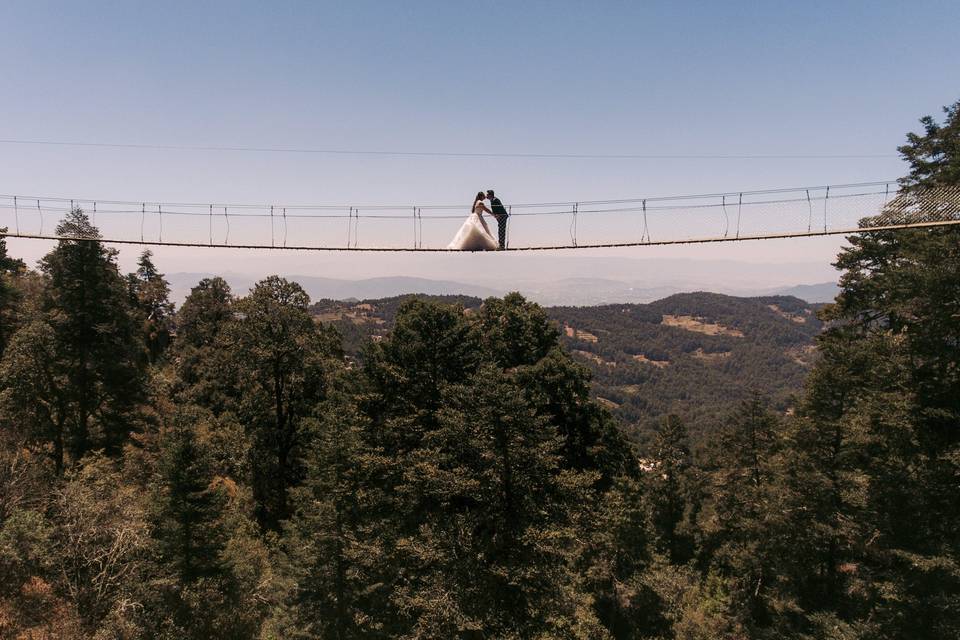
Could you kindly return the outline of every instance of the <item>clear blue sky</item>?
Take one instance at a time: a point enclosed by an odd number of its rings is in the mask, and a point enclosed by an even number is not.
[[[0,111],[0,138],[184,145],[291,147],[467,152],[629,154],[892,154],[920,117],[960,98],[960,65],[956,64],[960,2],[396,2],[259,3],[27,2],[0,5],[0,77],[4,82]],[[369,157],[42,147],[0,144],[0,192],[139,200],[346,203],[468,203],[476,189],[494,185],[509,201],[536,201],[660,195],[897,178],[905,170],[897,158],[846,160],[614,160]],[[829,258],[837,242],[793,241],[777,246],[710,249],[710,256],[762,260]],[[238,269],[247,262],[238,255],[168,252],[167,270],[202,270],[204,261]],[[269,266],[282,270],[305,264],[304,259],[270,257]],[[14,245],[30,259],[46,250],[35,242]],[[383,258],[384,272],[402,270],[402,262]],[[707,255],[679,249],[670,255]]]

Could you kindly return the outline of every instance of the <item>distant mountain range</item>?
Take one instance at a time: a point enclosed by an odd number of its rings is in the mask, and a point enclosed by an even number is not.
[[[708,287],[688,276],[680,280],[668,281],[666,275],[662,284],[655,284],[655,274],[651,274],[642,281],[629,281],[592,277],[561,277],[555,280],[536,281],[519,279],[511,286],[505,286],[501,283],[482,284],[419,277],[397,276],[377,277],[357,280],[297,275],[287,275],[288,279],[298,282],[313,299],[356,300],[383,298],[416,293],[431,295],[464,295],[482,298],[502,295],[512,290],[518,290],[530,299],[546,306],[590,306],[606,304],[647,303],[678,293],[694,290],[710,289],[718,293],[741,296],[776,295],[791,295],[811,303],[832,301],[838,290],[836,283],[828,282],[777,287],[751,286],[747,284]],[[174,273],[167,276],[171,286],[171,299],[180,304],[200,280],[211,275],[203,273]],[[256,280],[248,275],[224,274],[225,278],[235,293],[242,295],[252,287]]]
[[[829,282],[816,284],[806,285],[798,285],[778,290],[772,295],[782,295],[795,297],[810,303],[832,302],[840,290],[837,283]]]

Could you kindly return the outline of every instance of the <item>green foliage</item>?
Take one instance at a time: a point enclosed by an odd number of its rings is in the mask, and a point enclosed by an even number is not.
[[[327,377],[339,352],[336,335],[313,321],[306,309],[310,299],[300,286],[273,275],[257,284],[249,295],[234,304],[234,319],[225,327],[216,344],[224,353],[232,387],[228,390],[229,404],[245,427],[251,442],[250,461],[253,492],[258,504],[258,518],[263,526],[276,529],[282,520],[289,516],[288,491],[302,481],[305,475],[304,456],[310,445],[311,434],[307,422],[326,393]]]
[[[696,479],[694,475],[693,462],[688,446],[688,436],[685,424],[676,416],[671,415],[663,420],[652,444],[644,455],[642,461],[645,492],[645,507],[654,549],[675,564],[683,564],[693,556],[693,533],[696,527],[692,521],[698,506]]]
[[[799,470],[792,481],[799,503],[809,505],[808,542],[813,570],[802,578],[805,607],[832,610],[849,636],[936,638],[960,634],[960,582],[954,559],[960,543],[955,525],[958,512],[953,488],[960,477],[960,397],[957,393],[960,357],[956,330],[960,309],[960,275],[956,267],[960,236],[954,228],[860,233],[839,256],[837,266],[844,270],[838,300],[823,312],[831,324],[819,342],[823,357],[812,373],[793,439],[792,459]],[[960,185],[957,105],[952,106],[943,127],[924,117],[925,135],[910,134],[900,151],[912,168],[902,184],[909,195],[928,188]]]
[[[173,427],[165,434],[159,466],[159,494],[156,500],[158,510],[154,534],[159,542],[159,551],[162,561],[175,569],[178,581],[182,585],[206,578],[219,576],[223,571],[219,557],[224,545],[225,533],[220,527],[221,513],[224,509],[225,495],[216,487],[210,487],[213,482],[212,466],[194,431],[198,411],[175,417]]]
[[[189,346],[197,349],[212,346],[228,320],[232,317],[231,306],[233,299],[229,285],[221,277],[203,278],[193,289],[177,313],[177,342],[179,347]]]
[[[1,421],[22,432],[32,444],[48,447],[60,473],[64,469],[65,453],[74,462],[96,447],[118,453],[132,427],[130,421],[143,395],[143,371],[142,344],[134,329],[134,321],[116,265],[115,254],[96,241],[97,233],[81,210],[73,210],[58,228],[58,233],[87,238],[91,241],[64,240],[40,262],[46,281],[42,293],[42,315],[24,325],[11,339],[0,367],[0,402],[5,408]]]
[[[728,420],[706,459],[707,489],[699,524],[702,536],[699,563],[709,568],[727,593],[727,612],[737,623],[756,630],[772,628],[784,633],[787,613],[793,608],[791,589],[779,582],[785,577],[777,564],[784,561],[785,546],[790,532],[783,522],[784,514],[778,454],[781,427],[776,417],[768,411],[761,401],[757,398],[743,404]]]
[[[592,394],[602,398],[631,439],[648,446],[663,418],[676,414],[689,428],[691,449],[698,450],[719,427],[719,417],[733,405],[758,394],[768,399],[775,410],[784,411],[791,406],[814,359],[814,338],[823,326],[814,314],[815,306],[790,297],[740,298],[703,292],[675,295],[652,303],[590,307],[559,307],[548,309],[549,316],[567,329],[561,343],[593,373]],[[733,331],[706,333],[691,328],[663,323],[664,316],[689,317]]]
[[[960,100],[952,105],[943,108],[946,118],[943,124],[938,123],[930,116],[923,117],[920,121],[924,129],[924,134],[907,133],[908,143],[897,149],[910,166],[910,171],[907,177],[901,179],[901,187],[914,191],[937,186],[960,184]]]
[[[582,523],[580,527],[589,529],[588,542],[579,567],[585,577],[585,584],[594,598],[594,609],[599,620],[614,638],[623,639],[645,638],[666,636],[670,626],[663,616],[661,596],[643,580],[655,564],[651,541],[652,535],[642,483],[629,477],[618,477],[592,511],[590,524]]]
[[[436,430],[425,434],[422,448],[409,454],[399,491],[412,519],[402,530],[397,561],[408,568],[394,601],[411,620],[413,637],[437,637],[484,631],[501,637],[532,637],[540,634],[561,636],[578,617],[577,610],[584,596],[579,594],[569,555],[574,540],[578,506],[586,503],[594,477],[587,473],[561,470],[560,439],[556,430],[526,399],[507,374],[487,365],[467,382],[447,387]]]
[[[745,300],[703,293],[672,297],[649,305],[544,310],[516,294],[483,302],[409,297],[352,305],[322,301],[311,308],[302,288],[274,275],[236,301],[222,279],[202,280],[176,315],[176,340],[163,356],[163,334],[172,329],[166,284],[147,253],[126,282],[94,229],[76,210],[60,225],[65,239],[43,261],[41,275],[11,264],[0,244],[0,637],[98,638],[922,639],[960,636],[960,235],[951,230],[868,232],[850,240],[837,265],[844,271],[839,299],[822,312],[825,328],[810,359],[809,344],[823,328],[810,306],[792,297]],[[914,172],[904,181],[908,194],[955,181],[957,106],[942,127],[929,120],[903,151]],[[346,358],[332,323],[348,329]],[[622,434],[630,429],[642,445],[635,451]]]
[[[72,413],[72,395],[68,379],[58,361],[57,339],[53,329],[46,322],[36,321],[23,327],[15,334],[0,363],[0,424],[15,432],[30,445],[43,449],[48,447],[59,473],[63,466],[64,441],[70,438],[68,428],[75,426],[70,420]]]
[[[140,255],[137,271],[127,276],[129,290],[132,306],[139,313],[142,329],[143,339],[147,347],[150,361],[155,362],[159,359],[169,345],[173,320],[174,306],[169,300],[169,285],[152,261],[152,251],[146,250]]]
[[[173,347],[176,376],[177,392],[184,402],[205,406],[219,413],[226,406],[229,387],[232,381],[226,377],[225,355],[218,345],[219,336],[233,317],[232,307],[234,300],[228,284],[221,278],[204,278],[193,288],[176,315],[177,335]]]
[[[11,258],[7,253],[6,238],[3,234],[8,230],[4,226],[0,231],[0,357],[16,327],[16,308],[20,301],[20,293],[14,285],[13,279],[23,271],[24,265],[22,261]]]
[[[390,339],[372,346],[365,359],[365,375],[370,389],[366,410],[375,424],[387,426],[388,422],[402,420],[404,424],[388,427],[392,433],[388,436],[397,440],[387,445],[399,451],[417,443],[424,433],[435,428],[444,385],[465,382],[480,364],[479,335],[465,319],[461,309],[412,300],[401,305]]]
[[[223,616],[224,612],[237,606],[237,595],[226,551],[231,534],[227,517],[228,507],[235,484],[231,481],[214,475],[212,457],[196,434],[205,417],[203,410],[188,407],[179,411],[163,434],[154,490],[150,502],[150,518],[152,522],[152,563],[151,578],[142,595],[144,610],[140,623],[162,637],[202,638],[223,635],[237,623],[236,616]]]
[[[284,543],[288,573],[295,577],[298,588],[284,612],[287,619],[277,618],[272,624],[283,624],[281,636],[335,638],[376,637],[382,634],[383,622],[377,614],[386,606],[384,588],[375,577],[390,572],[382,563],[386,554],[380,534],[386,523],[377,521],[386,498],[375,484],[366,481],[378,465],[377,456],[363,443],[363,433],[368,423],[356,407],[355,398],[344,391],[357,381],[351,377],[342,377],[320,410],[324,419],[316,426],[306,481],[292,493],[295,511],[286,528]]]
[[[478,324],[484,346],[499,367],[508,368],[524,365],[531,365],[542,359],[558,342],[559,332],[548,320],[546,313],[539,305],[529,304],[519,293],[512,293],[501,299],[491,298],[485,302],[479,314]]]
[[[84,238],[89,240],[60,240],[57,247],[41,260],[41,268],[48,280],[45,299],[46,323],[52,328],[56,370],[67,382],[59,388],[66,411],[65,448],[76,461],[93,448],[102,447],[111,452],[118,452],[130,429],[128,421],[137,404],[143,397],[143,348],[129,304],[125,284],[117,270],[115,251],[106,248],[97,240],[99,234],[82,211],[75,208],[57,227],[57,235]]]
[[[0,575],[6,577],[0,589],[2,596],[9,597],[17,593],[30,577],[42,574],[47,567],[52,553],[52,527],[43,514],[30,510],[15,510],[5,517],[0,532]]]

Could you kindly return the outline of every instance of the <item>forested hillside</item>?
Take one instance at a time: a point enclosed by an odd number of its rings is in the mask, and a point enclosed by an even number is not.
[[[678,294],[650,304],[625,304],[591,307],[547,307],[547,315],[561,332],[561,344],[593,373],[592,395],[615,415],[624,433],[640,442],[650,437],[663,417],[672,414],[685,419],[696,441],[717,428],[722,415],[741,402],[760,394],[767,399],[772,409],[783,414],[792,408],[792,397],[799,393],[816,355],[815,338],[824,326],[815,313],[819,307],[792,297],[741,298],[711,293]],[[343,337],[347,354],[359,358],[368,341],[381,339],[390,332],[400,304],[415,298],[446,304],[460,304],[468,315],[482,308],[482,299],[465,296],[404,296],[351,302],[321,300],[309,308],[320,320],[333,324]]]
[[[238,293],[218,277],[200,280],[179,310],[170,303],[167,282],[147,250],[133,273],[123,274],[86,214],[75,208],[59,224],[59,242],[33,270],[0,248],[0,638],[449,638],[681,640],[740,639],[929,640],[960,637],[960,335],[960,226],[858,233],[838,257],[842,293],[815,318],[794,298],[744,300],[701,294],[672,297],[647,306],[549,312],[515,294],[485,301],[398,299],[333,321],[329,303],[313,307],[301,286],[273,275]],[[591,371],[577,360],[598,358],[668,372],[690,367],[705,380],[719,380],[710,367],[744,367],[803,346],[816,334],[819,352],[789,413],[758,374],[716,420],[717,428],[693,448],[690,433],[703,416],[664,415],[648,438],[632,444],[604,401],[591,399]],[[930,184],[960,184],[960,106],[957,102],[943,127],[930,119],[901,151],[913,168],[897,197],[919,201]],[[641,400],[669,412],[672,400],[656,397],[670,379],[632,382]],[[379,327],[359,353],[351,354],[336,326]]]
[[[780,413],[788,411],[815,359],[815,338],[823,327],[815,312],[816,307],[792,297],[740,298],[708,293],[677,294],[647,305],[614,305],[602,307],[552,308],[547,311],[563,328],[563,342],[577,360],[590,366],[594,374],[594,392],[633,436],[648,437],[662,418],[673,413],[686,421],[694,438],[716,429],[721,416],[739,403],[757,395],[766,398],[772,409]]]

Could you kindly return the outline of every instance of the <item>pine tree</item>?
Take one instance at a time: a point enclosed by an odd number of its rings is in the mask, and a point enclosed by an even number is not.
[[[219,520],[223,506],[223,498],[211,484],[213,479],[206,453],[198,442],[193,430],[196,416],[186,412],[175,418],[175,423],[164,437],[162,445],[162,455],[158,469],[160,476],[156,533],[159,551],[165,563],[174,568],[179,583],[186,584],[205,578],[221,575],[224,570],[219,557],[223,548],[225,535],[220,528]]]
[[[397,316],[396,330],[370,353],[363,372],[368,386],[361,406],[371,420],[367,445],[378,454],[372,477],[383,487],[384,500],[375,510],[386,525],[379,533],[391,573],[392,594],[383,614],[383,633],[413,637],[571,635],[602,632],[577,569],[576,534],[596,496],[592,489],[601,475],[591,470],[588,457],[582,469],[567,467],[566,440],[555,417],[562,415],[571,434],[590,430],[589,413],[575,409],[575,404],[591,405],[581,371],[571,365],[556,348],[556,331],[544,322],[541,310],[515,296],[506,307],[488,299],[489,313],[472,323],[459,308],[415,301],[403,304]],[[586,421],[575,425],[577,415]]]
[[[549,321],[543,309],[538,305],[527,302],[519,293],[511,293],[501,299],[493,298],[486,300],[479,315],[480,334],[486,352],[493,361],[502,368],[507,369],[522,365],[532,365],[544,358],[558,344],[559,332]]]
[[[780,566],[788,550],[790,532],[786,526],[782,478],[778,455],[782,439],[779,420],[756,397],[741,406],[726,422],[704,465],[708,475],[707,493],[700,519],[703,540],[699,561],[729,595],[727,615],[733,625],[742,625],[755,631],[784,633],[790,622],[781,613],[795,608],[793,585],[783,582],[784,574]]]
[[[176,392],[184,401],[204,406],[219,414],[225,409],[232,381],[228,379],[229,368],[225,360],[227,355],[218,344],[219,336],[233,318],[233,298],[229,285],[220,277],[202,279],[191,291],[176,315],[177,334],[173,346],[174,361],[177,374]]]
[[[143,339],[147,347],[151,364],[157,362],[168,346],[171,336],[174,306],[169,300],[169,284],[153,263],[151,251],[145,250],[138,259],[138,270],[127,277],[131,300],[131,306],[139,312],[141,319]]]
[[[123,281],[117,271],[114,252],[105,248],[98,240],[99,235],[82,211],[76,209],[58,226],[57,233],[87,240],[61,240],[56,248],[41,261],[41,267],[48,280],[44,302],[45,326],[35,325],[19,343],[17,352],[8,363],[7,373],[18,380],[14,389],[8,383],[5,393],[24,402],[33,397],[37,405],[33,418],[44,418],[35,424],[44,437],[52,439],[57,470],[63,470],[65,452],[75,461],[93,448],[102,447],[109,453],[117,453],[132,427],[131,420],[137,404],[143,396],[143,368],[142,347],[127,300]]]
[[[909,190],[919,190],[948,185],[960,185],[960,147],[957,142],[960,138],[960,100],[942,109],[946,116],[943,124],[937,123],[932,116],[924,116],[920,121],[924,129],[924,134],[907,133],[907,144],[898,147],[898,151],[910,166],[910,174],[901,180],[901,186]]]
[[[332,389],[323,406],[308,460],[308,473],[303,485],[291,492],[296,511],[285,529],[284,545],[298,589],[291,603],[295,620],[283,634],[336,639],[376,637],[382,632],[383,620],[376,614],[386,607],[385,590],[373,588],[380,576],[388,576],[392,567],[383,565],[390,560],[378,534],[385,526],[377,507],[385,501],[378,488],[366,476],[375,456],[366,449],[362,436],[367,422],[357,409],[355,400],[347,391],[357,383],[353,376],[345,376],[332,383]]]
[[[563,467],[578,470],[598,470],[602,473],[597,488],[606,489],[617,475],[624,473],[636,474],[635,462],[630,446],[606,411],[590,399],[590,371],[574,362],[559,346],[559,332],[548,320],[546,314],[539,305],[526,301],[520,294],[512,293],[501,300],[492,298],[485,302],[477,321],[485,358],[504,369],[516,371],[519,383],[540,413],[556,425],[563,439]]]
[[[671,415],[663,420],[651,446],[643,461],[645,472],[642,477],[645,488],[645,506],[650,523],[654,546],[659,553],[664,554],[673,564],[682,564],[692,556],[693,548],[690,529],[693,525],[687,521],[692,515],[695,500],[693,495],[692,460],[687,443],[688,436],[686,426],[677,416]]]
[[[24,268],[23,262],[12,258],[7,254],[6,238],[3,234],[8,230],[0,227],[0,355],[1,357],[17,325],[16,316],[16,309],[20,296],[13,283],[13,278],[17,276]]]
[[[225,325],[232,317],[231,307],[233,300],[231,290],[226,281],[219,277],[202,279],[191,291],[176,315],[177,333],[177,343],[180,347],[188,345],[195,348],[211,347]]]
[[[305,423],[325,397],[328,373],[336,367],[340,356],[339,339],[333,331],[317,325],[306,309],[310,299],[300,286],[274,275],[254,285],[251,294],[234,304],[235,317],[218,337],[217,348],[224,350],[231,385],[229,403],[246,427],[251,441],[251,466],[254,496],[258,504],[258,519],[263,526],[274,529],[289,515],[288,491],[302,481],[305,475],[303,458],[310,443],[310,435]]]
[[[823,356],[811,376],[795,438],[799,458],[809,473],[798,477],[799,492],[812,508],[816,572],[806,587],[810,608],[823,607],[841,623],[867,628],[877,637],[947,638],[960,633],[960,577],[953,560],[960,542],[954,522],[959,514],[953,488],[960,477],[960,393],[960,335],[956,319],[960,316],[960,233],[951,228],[860,233],[841,254],[836,265],[843,270],[840,296],[822,315],[832,323],[819,342]],[[911,134],[900,152],[912,167],[909,175],[901,181],[906,198],[922,199],[929,188],[960,186],[960,107],[948,107],[944,126],[924,117],[925,134]]]
[[[424,434],[436,429],[444,386],[465,382],[480,364],[479,336],[465,319],[461,308],[428,303],[414,299],[404,303],[398,310],[394,327],[389,339],[374,345],[364,359],[364,375],[368,391],[362,407],[375,425],[382,428],[381,444],[388,454],[403,452],[417,445]]]
[[[29,444],[41,450],[48,449],[59,475],[64,471],[64,452],[68,421],[72,414],[73,395],[69,387],[69,382],[58,359],[56,336],[52,328],[43,321],[35,321],[18,330],[0,361],[0,426],[16,433]]]
[[[537,414],[509,374],[487,365],[466,383],[447,387],[437,429],[424,437],[423,447],[407,456],[407,472],[398,491],[404,496],[406,508],[420,520],[401,540],[397,560],[405,568],[394,598],[413,623],[412,637],[557,637],[588,637],[602,631],[574,569],[577,545],[576,533],[581,505],[587,504],[596,475],[560,469],[562,439],[553,425]]]
[[[594,598],[594,608],[600,621],[613,637],[619,640],[637,640],[655,637],[667,637],[669,626],[660,597],[648,583],[657,581],[656,566],[666,564],[665,560],[653,551],[656,533],[650,525],[650,499],[654,497],[646,494],[644,487],[648,479],[645,475],[641,481],[628,476],[620,476],[603,495],[591,521],[581,525],[582,535],[588,541],[585,562],[580,565]],[[650,463],[644,459],[644,468]]]
[[[224,555],[231,532],[228,528],[227,511],[231,482],[214,476],[209,450],[198,438],[196,431],[205,416],[203,410],[187,407],[178,410],[163,433],[151,508],[153,524],[154,553],[150,584],[144,586],[145,611],[142,616],[144,626],[160,637],[206,638],[228,635],[244,614],[230,613],[237,596],[231,567]]]

